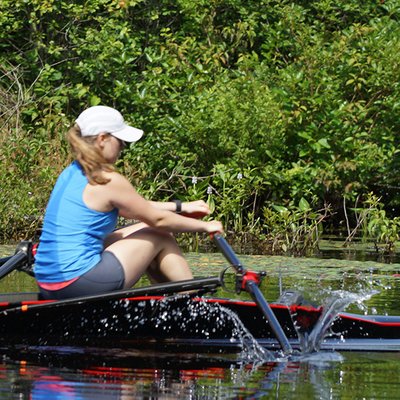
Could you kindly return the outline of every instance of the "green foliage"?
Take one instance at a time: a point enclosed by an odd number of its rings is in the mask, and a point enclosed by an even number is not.
[[[286,226],[303,212],[300,205],[307,201],[318,211],[331,203],[337,221],[344,215],[340,212],[343,198],[353,201],[372,191],[383,198],[386,208],[383,220],[391,220],[388,210],[395,214],[400,204],[397,194],[399,161],[399,94],[400,8],[396,0],[365,2],[358,0],[289,1],[263,0],[177,0],[89,0],[85,2],[22,0],[0,2],[0,151],[2,240],[32,233],[31,220],[39,221],[54,179],[69,159],[64,133],[81,110],[90,105],[105,104],[119,108],[129,122],[145,130],[145,138],[125,152],[120,167],[144,195],[157,199],[177,197],[188,200],[202,197],[215,207],[214,216],[223,220],[228,231],[247,231],[260,237],[275,224]],[[296,232],[314,228],[311,217],[307,224],[294,222]],[[289,211],[278,216],[268,212],[277,203]]]
[[[288,207],[273,205],[272,208],[264,208],[264,228],[267,233],[265,236],[266,240],[271,243],[271,248],[270,253],[280,253],[282,252],[294,255],[306,255],[317,249],[323,228],[323,223],[330,214],[331,210],[328,206],[318,211],[313,211],[313,208],[305,198],[301,198],[298,204]]]
[[[386,253],[393,253],[400,238],[400,217],[389,218],[379,198],[372,193],[369,193],[366,198],[363,204],[363,207],[356,207],[351,210],[357,214],[358,223],[355,229],[361,228],[362,238],[365,241],[371,241],[374,243],[376,250]],[[354,236],[355,232],[352,232],[351,236]]]
[[[63,166],[60,162],[60,155],[66,157],[62,150],[63,143],[59,142],[58,138],[44,142],[41,137],[29,139],[22,137],[16,140],[12,138],[2,145],[0,171],[2,178],[0,196],[0,240],[6,242],[12,240],[26,239],[34,237],[40,228],[45,208],[53,185]],[[59,148],[58,153],[54,153],[55,145]]]

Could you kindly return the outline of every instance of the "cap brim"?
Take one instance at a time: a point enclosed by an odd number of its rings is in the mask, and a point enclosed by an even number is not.
[[[144,131],[127,125],[125,125],[123,129],[110,133],[114,136],[126,142],[135,142],[139,140],[143,135]]]

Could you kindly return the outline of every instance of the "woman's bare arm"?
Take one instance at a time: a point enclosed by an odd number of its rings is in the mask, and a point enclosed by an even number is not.
[[[217,221],[203,221],[174,213],[176,205],[172,202],[161,203],[148,201],[139,194],[126,178],[116,172],[108,174],[111,179],[100,192],[105,196],[105,201],[109,201],[112,206],[118,209],[121,216],[130,219],[139,220],[155,228],[172,232],[222,232],[223,228],[221,223]],[[208,206],[203,201],[193,202],[183,203],[182,211],[188,214],[203,210],[205,215],[209,214]]]

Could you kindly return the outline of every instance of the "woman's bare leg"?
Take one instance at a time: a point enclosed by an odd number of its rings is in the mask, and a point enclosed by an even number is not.
[[[109,234],[105,240],[104,244],[104,248],[108,247],[115,242],[125,238],[132,234],[133,233],[138,231],[144,228],[149,228],[148,224],[142,223],[135,223],[137,224],[128,225],[122,228],[116,230]]]
[[[134,285],[144,273],[147,273],[153,282],[180,281],[178,280],[192,279],[193,276],[187,263],[173,236],[168,233],[158,231],[143,224],[137,224],[114,232],[109,236],[105,242],[106,250],[112,252],[119,260],[124,268],[125,276],[125,289]]]

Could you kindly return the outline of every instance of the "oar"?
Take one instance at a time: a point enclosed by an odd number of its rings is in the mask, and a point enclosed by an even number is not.
[[[213,237],[216,244],[230,264],[234,267],[237,272],[242,275],[243,287],[252,297],[255,302],[261,310],[269,323],[282,349],[285,354],[291,354],[293,350],[280,324],[267,301],[258,286],[257,282],[258,274],[253,272],[249,272],[244,268],[231,247],[227,242],[223,236],[219,234],[215,234]]]
[[[33,253],[35,246],[29,241],[21,241],[17,246],[15,254],[11,256],[0,259],[0,279],[4,277],[15,269],[19,269],[31,275],[33,274],[31,267],[33,264]]]
[[[0,261],[0,267],[13,257],[14,256],[8,256],[1,258]]]
[[[21,251],[10,257],[5,263],[0,266],[0,279],[4,277],[11,272],[19,267],[26,262],[28,257],[26,253],[22,251]]]

